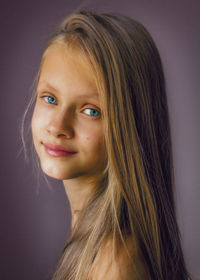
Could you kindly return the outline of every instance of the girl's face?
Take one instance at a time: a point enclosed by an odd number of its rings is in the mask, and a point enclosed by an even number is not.
[[[84,179],[92,178],[104,167],[106,158],[106,152],[104,138],[103,125],[101,117],[100,102],[92,71],[85,57],[77,50],[73,50],[61,44],[57,44],[49,49],[44,59],[38,84],[37,91],[37,99],[32,119],[32,132],[34,145],[37,153],[40,159],[42,169],[48,175],[54,178],[62,180],[70,179],[80,177]],[[74,153],[61,152],[62,149],[74,151]],[[58,145],[63,147],[56,147],[50,145]]]

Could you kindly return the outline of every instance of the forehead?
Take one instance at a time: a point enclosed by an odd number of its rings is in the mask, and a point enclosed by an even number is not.
[[[50,47],[44,55],[41,67],[39,79],[38,86],[41,86],[48,83],[55,87],[60,88],[65,88],[71,91],[76,92],[88,92],[92,92],[97,91],[94,73],[87,57],[82,51],[76,48],[69,47],[63,44],[57,44]]]

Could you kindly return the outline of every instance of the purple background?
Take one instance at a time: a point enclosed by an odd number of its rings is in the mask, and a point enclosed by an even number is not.
[[[143,23],[151,33],[159,49],[162,59],[166,78],[172,135],[176,183],[176,201],[178,220],[182,236],[182,243],[186,261],[189,271],[194,275],[196,279],[200,278],[200,205],[199,175],[200,157],[199,149],[200,137],[199,129],[200,113],[199,83],[200,15],[200,4],[199,0],[187,1],[130,0],[116,1],[103,1],[93,0],[89,1],[55,0],[13,1],[0,1],[0,29],[1,33],[0,48],[0,68],[1,90],[0,94],[1,144],[1,161],[0,174],[1,178],[0,199],[0,280],[50,280],[59,256],[69,232],[70,220],[69,206],[65,192],[61,182],[51,179],[52,191],[48,187],[44,179],[40,175],[38,184],[31,163],[25,164],[23,155],[17,156],[22,144],[20,139],[19,126],[21,118],[31,94],[31,86],[36,73],[43,47],[57,24],[69,13],[75,8],[82,6],[96,9],[98,11],[115,11],[129,15]]]

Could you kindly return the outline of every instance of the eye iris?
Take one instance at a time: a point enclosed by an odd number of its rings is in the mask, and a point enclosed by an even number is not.
[[[52,103],[53,104],[56,102],[54,98],[50,96],[48,98],[48,102]]]
[[[98,116],[99,112],[98,111],[94,109],[90,109],[90,115],[94,116]]]

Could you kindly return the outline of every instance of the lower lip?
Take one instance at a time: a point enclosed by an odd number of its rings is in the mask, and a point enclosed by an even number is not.
[[[56,157],[67,157],[71,156],[75,154],[75,152],[69,152],[58,150],[54,150],[49,148],[45,146],[44,145],[45,149],[45,150],[47,153],[48,154],[51,156]]]

